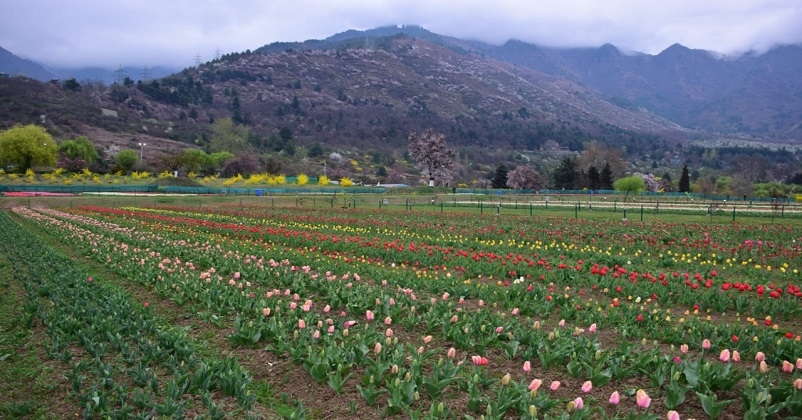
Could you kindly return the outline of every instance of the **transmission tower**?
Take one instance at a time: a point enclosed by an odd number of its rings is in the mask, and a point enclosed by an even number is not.
[[[126,76],[122,66],[120,65],[116,71],[114,73],[116,83],[121,84],[122,84]]]
[[[151,72],[148,67],[149,66],[145,66],[141,73],[142,81],[144,82],[148,82],[151,77]]]
[[[217,47],[214,54],[214,59],[217,60],[221,57],[221,53],[219,47]]]
[[[202,60],[201,56],[198,54],[196,54],[194,61],[196,67],[197,67],[201,64]]]

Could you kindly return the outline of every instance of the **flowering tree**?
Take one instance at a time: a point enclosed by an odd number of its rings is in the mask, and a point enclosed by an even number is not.
[[[546,186],[547,182],[535,169],[530,166],[520,166],[509,172],[507,178],[507,186],[514,189],[535,190],[541,190]]]
[[[428,130],[419,135],[413,133],[409,135],[409,152],[419,169],[428,175],[429,179],[429,186],[434,186],[436,181],[442,184],[450,181],[453,177],[453,170],[455,166],[454,151],[446,145],[444,135],[440,133],[436,133],[431,130]]]

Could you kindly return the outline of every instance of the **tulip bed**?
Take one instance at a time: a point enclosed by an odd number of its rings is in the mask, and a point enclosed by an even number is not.
[[[202,407],[216,417],[215,395],[244,415],[258,417],[267,401],[254,396],[263,382],[295,409],[286,416],[322,418],[670,418],[768,418],[802,416],[802,348],[800,344],[802,229],[776,225],[593,222],[564,218],[395,212],[383,210],[245,207],[240,209],[164,207],[45,209],[14,208],[14,217],[33,231],[57,237],[72,253],[124,280],[130,288],[155,294],[149,308],[133,307],[122,294],[105,303],[118,311],[86,315],[65,312],[52,328],[52,354],[69,365],[74,374],[72,393],[90,415],[113,416],[127,407],[144,416],[169,402],[181,409],[192,393],[204,396]],[[161,306],[183,313],[194,331],[142,327],[142,337],[124,319],[155,323],[147,314]],[[207,361],[190,348],[200,336],[225,349],[226,357]],[[92,293],[98,282],[88,284],[81,273],[49,280]],[[79,310],[85,297],[68,295],[53,304]],[[142,342],[162,343],[159,358],[138,347]],[[80,357],[65,348],[85,347]],[[121,381],[114,375],[129,374],[133,379]],[[155,402],[138,404],[146,394]],[[118,361],[133,356],[131,365]]]

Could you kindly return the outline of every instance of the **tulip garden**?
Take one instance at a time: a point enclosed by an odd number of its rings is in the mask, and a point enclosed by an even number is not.
[[[576,220],[572,218],[408,212],[383,209],[140,206],[136,207],[16,208],[0,215],[0,230],[6,233],[0,253],[26,290],[22,321],[44,328],[46,353],[63,371],[66,402],[85,418],[170,417],[235,418],[434,418],[452,419],[551,418],[584,419],[788,418],[802,416],[802,228],[779,224],[704,224]]]

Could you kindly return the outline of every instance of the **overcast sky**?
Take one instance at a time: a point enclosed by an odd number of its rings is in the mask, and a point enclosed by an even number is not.
[[[205,61],[212,59],[218,49],[222,53],[245,51],[278,41],[299,41],[324,38],[349,29],[364,29],[397,24],[418,24],[435,33],[499,44],[512,38],[546,46],[598,46],[609,42],[624,50],[656,54],[674,43],[730,55],[751,50],[762,52],[776,44],[802,43],[802,1],[794,0],[388,0],[9,0],[0,11],[0,46],[18,55],[52,67],[123,66],[150,66],[164,65],[180,68],[191,66],[198,55]]]

